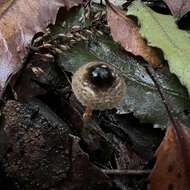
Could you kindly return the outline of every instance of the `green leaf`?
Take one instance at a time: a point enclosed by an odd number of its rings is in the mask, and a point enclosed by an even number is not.
[[[143,38],[145,38],[150,46],[159,48],[163,51],[164,57],[168,62],[170,70],[173,73],[178,77],[180,81],[188,90],[190,95],[190,40],[190,36],[188,33],[177,28],[177,25],[175,24],[175,20],[172,16],[159,14],[155,12],[151,9],[143,4],[140,0],[135,0],[128,10],[127,15],[132,15],[138,17],[139,22],[141,27],[140,32]]]

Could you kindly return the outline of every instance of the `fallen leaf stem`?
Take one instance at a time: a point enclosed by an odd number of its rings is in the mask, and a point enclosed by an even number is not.
[[[175,123],[172,113],[172,111],[169,104],[164,95],[162,92],[161,88],[156,79],[153,75],[152,72],[152,70],[155,70],[152,68],[149,67],[151,66],[147,66],[143,65],[146,71],[154,83],[156,88],[157,89],[160,96],[165,107],[168,114],[169,118],[173,124],[174,123]]]
[[[113,169],[103,169],[102,172],[107,175],[145,175],[150,174],[151,170],[127,170]]]
[[[156,72],[155,71],[152,67],[143,65],[145,66],[146,71],[154,83],[156,88],[157,88],[159,94],[166,109],[167,113],[169,117],[169,119],[172,125],[171,126],[173,127],[176,139],[176,141],[178,141],[180,148],[183,160],[185,172],[186,173],[185,177],[187,178],[188,185],[190,188],[190,182],[188,178],[190,171],[190,164],[188,154],[185,148],[189,146],[185,138],[185,135],[183,130],[180,129],[185,126],[180,125],[180,124],[173,115],[172,112],[171,105],[170,107],[169,103],[166,98],[162,92],[161,88],[159,84],[156,79],[152,73],[152,72]]]

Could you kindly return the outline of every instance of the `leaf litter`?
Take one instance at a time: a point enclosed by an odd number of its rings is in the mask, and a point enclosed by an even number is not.
[[[150,180],[149,187],[150,190],[165,189],[167,189],[188,190],[190,186],[189,180],[190,176],[190,167],[189,163],[190,155],[190,151],[189,147],[190,141],[190,129],[175,121],[178,125],[176,130],[172,123],[169,123],[168,126],[165,136],[161,144],[157,150],[155,154],[156,158],[156,163],[150,176],[149,179]]]
[[[157,54],[156,50],[146,44],[146,42],[140,35],[138,26],[135,24],[133,20],[127,17],[117,8],[112,4],[109,4],[109,5],[107,9],[107,15],[108,23],[110,27],[113,39],[117,42],[121,44],[121,45],[125,50],[134,54],[134,55],[141,56],[148,62],[154,66],[156,67],[160,67],[162,63],[158,53]]]
[[[132,113],[144,123],[152,123],[158,127],[165,128],[167,124],[168,117],[162,102],[152,80],[146,72],[140,61],[136,59],[132,56],[123,52],[117,44],[113,44],[112,39],[108,38],[105,36],[94,36],[90,40],[86,46],[79,44],[69,50],[69,52],[65,52],[59,55],[59,59],[58,61],[63,71],[65,69],[71,72],[75,72],[79,67],[89,61],[102,60],[108,63],[113,64],[117,67],[122,74],[126,81],[127,88],[126,89],[126,94],[122,103],[117,108],[118,114]],[[188,95],[186,91],[180,84],[176,77],[169,73],[168,67],[165,67],[160,71],[155,72],[156,77],[159,82],[162,86],[163,91],[171,102],[173,106],[173,110],[176,116],[180,117],[188,126],[189,120],[189,116],[184,114],[184,110],[189,110],[189,100]]]
[[[129,8],[127,14],[130,15],[137,16],[141,26],[140,31],[141,36],[147,40],[149,45],[155,47],[160,48],[164,55],[164,57],[168,62],[170,70],[172,73],[176,74],[182,84],[185,85],[190,95],[190,74],[189,76],[190,68],[190,57],[188,52],[190,51],[190,36],[188,32],[178,29],[174,19],[172,16],[159,14],[153,11],[148,7],[143,5],[140,1],[136,0]]]
[[[190,1],[188,0],[163,0],[168,6],[170,9],[173,15],[179,20],[186,14],[189,12],[190,12]]]
[[[0,133],[1,136],[7,135],[11,141],[5,145],[1,144],[1,149],[5,159],[1,160],[10,178],[16,180],[16,184],[21,184],[28,189],[33,189],[40,186],[43,189],[48,187],[74,189],[85,189],[86,185],[94,189],[102,188],[111,189],[121,189],[126,188],[137,189],[141,189],[147,185],[145,183],[146,177],[144,168],[148,167],[147,162],[151,160],[154,152],[162,139],[163,133],[158,129],[152,128],[152,124],[156,124],[156,120],[143,120],[142,117],[138,117],[146,124],[142,124],[134,117],[144,112],[144,116],[150,118],[152,114],[155,115],[151,110],[139,111],[142,105],[154,108],[157,101],[157,106],[162,105],[155,117],[157,120],[162,120],[161,116],[166,116],[162,124],[167,125],[168,117],[164,105],[165,101],[172,106],[171,113],[176,115],[180,122],[185,123],[184,117],[188,111],[188,97],[187,93],[174,76],[170,74],[166,66],[161,70],[152,70],[148,73],[141,60],[126,52],[113,42],[106,27],[102,27],[105,22],[105,17],[101,17],[94,22],[91,29],[91,22],[88,18],[88,24],[83,23],[81,26],[81,15],[70,20],[69,28],[65,30],[63,18],[63,27],[55,27],[55,33],[51,31],[49,35],[54,40],[44,39],[44,42],[48,41],[51,45],[40,49],[29,62],[15,88],[17,94],[21,94],[20,100],[28,101],[23,104],[18,103],[18,101],[8,101],[3,110],[7,119],[3,125],[5,133]],[[116,114],[116,110],[112,110],[103,112],[94,112],[92,120],[87,126],[81,129],[83,108],[69,89],[69,84],[62,81],[69,80],[72,73],[79,67],[90,60],[103,60],[117,66],[125,77],[128,88],[123,106],[123,113]],[[150,178],[151,182],[149,188],[154,188],[162,187],[157,184],[159,176],[169,171],[163,170],[163,173],[157,167],[166,169],[171,160],[170,156],[181,161],[189,159],[180,154],[184,150],[179,145],[181,141],[176,141],[175,127],[172,124],[168,126],[166,135],[160,147],[157,155],[157,161]],[[185,167],[181,167],[179,176],[185,176],[182,180],[177,180],[174,184],[172,180],[179,168],[176,162],[177,167],[175,167],[168,179],[164,179],[163,187],[171,188],[186,185],[186,174]],[[145,86],[148,87],[144,92],[146,94],[155,93],[155,99],[149,104],[143,103],[142,98],[142,92],[139,97],[139,89],[143,90]],[[179,133],[187,143],[188,129],[180,123],[181,128]],[[30,88],[26,93],[22,93],[22,87],[24,80],[29,72],[29,78],[24,88]],[[143,175],[141,179],[143,183],[138,181],[139,177],[131,176],[128,169],[133,169],[133,175],[136,172]],[[176,152],[176,148],[172,149],[169,155],[161,149],[168,146],[175,147],[179,147]],[[124,170],[118,175],[130,175],[126,178],[118,177],[113,168]],[[32,92],[32,84],[38,85],[39,89],[44,89],[45,91]],[[53,160],[60,160],[64,158],[64,162],[57,161],[53,166],[58,166],[59,170],[52,167]],[[77,19],[79,24],[80,33],[75,36]],[[39,168],[38,163],[39,158],[42,162],[49,163]],[[109,177],[104,174],[105,168],[111,169],[111,175],[107,173]],[[163,166],[164,161],[163,154],[169,157],[168,161]],[[167,136],[171,136],[172,144],[166,142]],[[69,178],[65,178],[65,173],[68,168],[69,171]],[[67,147],[72,147],[69,152],[69,162],[67,162],[68,154]],[[59,164],[69,164],[62,170]],[[183,101],[175,105],[180,96]],[[165,99],[160,98],[160,89],[163,94]],[[131,100],[134,100],[130,110],[128,110]],[[69,42],[65,41],[65,35],[72,41]],[[55,55],[54,59],[43,59]],[[59,80],[59,74],[66,76]],[[48,162],[40,158],[44,155]],[[135,96],[134,95],[134,89],[138,86]],[[38,55],[40,59],[40,63],[35,63],[38,59]],[[60,44],[65,47],[60,51]],[[30,71],[34,71],[35,76],[31,75]],[[138,106],[134,108],[137,98]],[[27,160],[25,167],[21,165]],[[169,130],[174,133],[167,135]],[[78,36],[84,36],[80,41]],[[43,169],[50,172],[43,172],[40,176]],[[63,140],[65,147],[61,146]],[[44,56],[48,52],[50,56]],[[14,123],[20,123],[19,127]],[[14,146],[17,142],[20,146]],[[104,167],[104,171],[99,169]],[[9,148],[7,153],[7,144]],[[56,159],[50,160],[56,156]],[[51,180],[42,180],[47,178]],[[69,18],[69,10],[67,13]],[[156,83],[152,76],[156,79]],[[128,99],[130,95],[132,99]]]
[[[23,0],[10,0],[6,1],[1,1],[0,16],[0,92],[2,92],[7,80],[12,74],[16,72],[22,67],[22,63],[23,59],[27,54],[30,43],[33,37],[36,33],[45,31],[46,27],[51,23],[53,24],[56,18],[57,11],[60,7],[67,6],[70,8],[77,5],[82,2],[80,0],[76,1],[72,0],[73,1],[67,1],[57,0],[53,1],[47,0],[42,0],[38,1],[38,0],[31,1],[27,3]]]

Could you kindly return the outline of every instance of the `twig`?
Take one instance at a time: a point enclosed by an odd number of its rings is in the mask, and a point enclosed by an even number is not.
[[[113,169],[104,169],[101,171],[105,174],[110,175],[146,175],[150,174],[151,170],[127,170]]]
[[[152,67],[153,70],[152,71],[151,70],[149,66],[144,66],[147,72],[153,81],[156,87],[164,105],[166,109],[167,113],[169,117],[169,119],[175,132],[176,137],[178,142],[179,143],[182,156],[185,167],[184,167],[186,175],[185,174],[186,178],[189,178],[186,176],[189,176],[189,170],[190,166],[189,159],[186,149],[187,146],[189,146],[186,141],[184,135],[185,137],[183,130],[181,128],[183,127],[177,119],[173,116],[171,107],[169,103],[163,93],[161,89],[159,84],[156,79],[153,75],[151,71],[156,72],[155,71]],[[190,186],[190,181],[187,179],[188,185]]]

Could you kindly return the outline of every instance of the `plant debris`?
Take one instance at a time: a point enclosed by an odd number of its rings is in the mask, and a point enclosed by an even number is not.
[[[183,59],[179,56],[173,62],[164,55],[172,48],[168,36],[176,34],[176,39],[171,39],[178,45],[175,47],[181,47],[177,25],[170,31],[170,35],[164,36],[164,40],[156,41],[154,45],[150,44],[151,36],[145,36],[152,32],[153,39],[164,35],[152,31],[159,30],[154,18],[149,24],[145,35],[142,31],[145,27],[143,20],[146,11],[152,14],[148,19],[158,15],[155,19],[160,23],[163,18],[173,17],[165,4],[159,0],[152,1],[150,5],[149,0],[137,1],[117,2],[113,5],[108,1],[74,0],[35,1],[26,5],[26,9],[21,9],[24,5],[22,0],[13,1],[3,0],[0,9],[0,23],[4,23],[0,30],[0,44],[4,47],[0,50],[0,73],[3,78],[0,91],[1,104],[0,117],[0,185],[1,189],[14,190],[29,189],[36,190],[73,190],[78,189],[89,190],[120,190],[175,189],[184,190],[189,189],[189,143],[190,101],[188,91],[188,76],[177,73],[177,76],[173,75],[169,69],[173,63],[182,74],[188,71],[188,66],[184,64],[175,64],[175,62],[182,63],[184,59],[188,59],[187,48],[183,52]],[[123,82],[124,86],[122,93],[123,100],[111,107],[104,102],[105,96],[101,95],[98,99],[102,105],[106,105],[103,110],[95,105],[86,123],[83,116],[88,105],[77,99],[72,86],[75,73],[90,63],[98,63],[102,63],[113,70]],[[90,71],[91,82],[102,88],[113,83],[107,75],[111,76],[107,69],[97,66]],[[111,101],[115,99],[114,95],[117,89],[112,89],[108,95]],[[18,22],[10,22],[8,15],[14,20],[18,14]],[[181,84],[182,80],[180,77],[185,78],[187,89]],[[168,49],[159,46],[160,42],[167,44]],[[186,14],[182,6],[180,15]],[[143,8],[136,12],[139,3]],[[165,22],[170,27],[171,18]],[[174,25],[174,19],[179,19],[179,15],[171,20]],[[162,28],[169,30],[162,22]],[[96,75],[101,78],[101,85],[99,81]],[[147,8],[144,4],[149,5],[152,9]],[[31,16],[32,8],[36,10]],[[9,68],[4,72],[1,68]],[[137,24],[137,17],[141,21]],[[20,48],[20,55],[16,47]],[[123,10],[128,11],[126,16]],[[180,0],[176,6],[180,6]],[[163,63],[163,55],[166,59]],[[159,14],[153,11],[158,10]],[[4,51],[6,46],[8,51]]]

